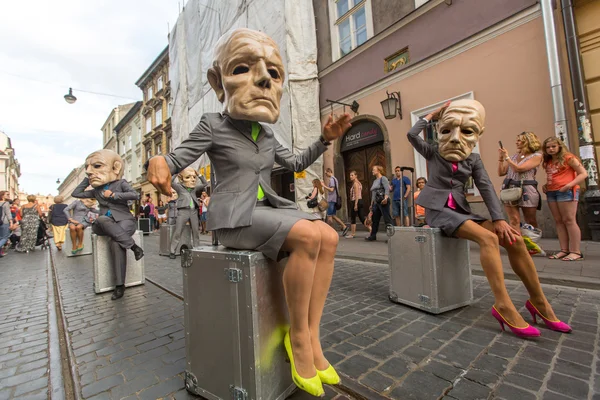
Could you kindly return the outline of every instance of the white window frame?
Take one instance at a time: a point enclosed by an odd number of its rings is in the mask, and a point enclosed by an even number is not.
[[[151,132],[152,130],[152,120],[151,116],[148,116],[145,121],[145,127],[146,131],[145,133],[147,134]]]
[[[147,89],[147,100],[145,101],[150,101],[153,97],[153,88],[151,84]]]
[[[162,75],[157,78],[157,92],[161,90],[162,90],[163,86],[163,77]]]
[[[130,135],[132,134],[128,135],[128,150],[131,150],[132,148],[132,135]]]
[[[158,154],[162,154],[162,143],[160,142],[156,143],[155,144],[155,154],[160,155]]]
[[[415,9],[416,9],[428,2],[430,0],[415,0]]]
[[[337,0],[328,0],[330,23],[330,30],[332,45],[332,58],[334,62],[341,58],[340,43],[338,23],[350,18],[351,34],[352,49],[350,53],[357,48],[355,41],[355,33],[353,27],[354,24],[351,16],[355,13],[351,10],[356,10],[364,5],[365,9],[366,26],[367,34],[367,41],[373,37],[374,33],[371,0],[348,0],[351,6],[348,12],[339,18],[337,15]]]
[[[163,123],[162,112],[162,104],[160,108],[155,109],[155,127],[160,125]],[[160,115],[160,119],[159,117]]]
[[[453,101],[463,99],[474,99],[474,92],[472,91],[433,104],[411,112],[411,124],[413,125],[421,118],[427,115],[441,106],[448,101]],[[427,177],[427,163],[425,158],[415,150],[413,149],[415,165],[415,180],[419,177]],[[475,196],[480,196],[480,192],[474,184],[474,188],[468,191],[468,194]],[[473,150],[474,153],[480,154],[479,143],[478,143]],[[423,132],[419,135],[423,138]]]

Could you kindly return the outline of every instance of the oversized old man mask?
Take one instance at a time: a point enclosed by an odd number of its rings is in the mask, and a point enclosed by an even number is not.
[[[92,153],[86,158],[85,165],[85,171],[91,186],[96,188],[122,178],[123,174],[123,162],[120,156],[115,151],[103,149]]]
[[[437,123],[439,150],[440,155],[445,159],[449,161],[456,162],[462,161],[468,158],[479,139],[480,135],[484,133],[485,115],[485,110],[481,103],[475,100],[458,100],[451,103],[448,107],[442,114]]]
[[[220,102],[224,103],[225,111],[234,119],[271,123],[275,123],[279,117],[284,71],[282,60],[276,43],[264,33],[244,28],[240,28],[226,34],[219,39],[215,49],[213,65],[208,72],[208,79]]]
[[[192,168],[191,167],[187,167],[178,174],[179,179],[181,184],[185,187],[190,188],[195,188],[197,180],[197,175],[196,171]]]

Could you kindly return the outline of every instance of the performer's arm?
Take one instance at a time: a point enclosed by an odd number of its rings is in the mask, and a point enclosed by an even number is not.
[[[407,135],[409,141],[412,145],[421,155],[427,159],[432,158],[436,151],[435,147],[427,142],[422,138],[421,139],[420,134],[427,125],[429,121],[426,119],[419,119],[415,124],[409,131]]]
[[[95,198],[95,190],[85,190],[89,185],[89,180],[86,176],[82,181],[74,190],[71,196],[75,198]]]
[[[493,221],[501,220],[505,220],[502,210],[501,204],[495,191],[492,183],[486,171],[482,161],[479,155],[476,155],[476,160],[472,168],[472,175],[476,186],[484,200]]]
[[[169,167],[171,175],[174,175],[188,166],[198,159],[203,154],[209,150],[212,144],[212,131],[207,118],[204,114],[200,121],[185,140],[175,149],[170,153],[164,156]]]
[[[72,218],[71,211],[74,207],[77,201],[75,201],[71,203],[64,209],[64,215],[68,218],[66,219],[70,222]]]
[[[292,171],[297,172],[302,171],[316,161],[318,157],[322,155],[327,150],[327,145],[320,140],[319,139],[299,154],[294,154],[288,149],[283,146],[275,139],[275,162]]]
[[[198,178],[199,178],[199,182],[197,184],[195,189],[196,191],[200,190],[204,190],[208,184],[208,183],[204,176],[203,175],[199,175]]]
[[[140,196],[138,192],[133,189],[124,179],[121,183],[121,192],[112,192],[111,198],[115,200],[139,200]]]

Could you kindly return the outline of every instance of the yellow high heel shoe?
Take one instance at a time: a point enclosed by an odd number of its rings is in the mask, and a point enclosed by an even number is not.
[[[320,379],[323,384],[334,385],[338,385],[341,381],[340,377],[339,376],[331,364],[330,364],[328,368],[322,371],[317,369],[317,373]]]
[[[291,372],[292,378],[297,387],[302,390],[316,397],[323,397],[325,393],[320,379],[318,374],[311,378],[303,378],[299,376],[296,370],[293,355],[290,337],[289,332],[287,332],[284,338],[284,346],[290,360],[291,368]]]

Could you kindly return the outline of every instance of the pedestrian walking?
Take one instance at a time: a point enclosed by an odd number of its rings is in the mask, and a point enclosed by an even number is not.
[[[23,205],[21,208],[22,221],[21,219],[21,239],[16,250],[18,252],[25,252],[34,251],[37,239],[37,234],[41,219],[43,215],[40,208],[38,206],[36,196],[30,194],[27,198],[28,203]]]
[[[328,193],[327,197],[328,205],[327,214],[326,212],[327,219],[327,223],[333,227],[333,220],[341,226],[342,236],[345,236],[348,232],[349,228],[340,218],[336,216],[336,211],[337,198],[339,194],[339,184],[337,178],[333,177],[333,172],[331,168],[326,169],[327,184],[322,182],[323,187]]]
[[[8,201],[9,192],[5,191],[0,191],[0,257],[4,257],[6,254],[4,251],[4,246],[8,240],[11,235],[11,231],[15,229],[11,213],[10,205]]]
[[[168,205],[165,205],[163,201],[159,199],[159,204],[157,208],[156,206],[157,220],[159,226],[167,222],[167,215]]]
[[[521,222],[520,209],[522,212],[525,223],[531,225],[535,228],[538,227],[536,215],[536,211],[541,209],[541,197],[537,187],[536,173],[538,168],[542,162],[541,144],[537,136],[532,132],[523,132],[517,136],[516,143],[517,151],[514,155],[509,157],[507,149],[502,147],[498,149],[499,156],[498,173],[499,176],[506,176],[503,184],[502,189],[506,189],[514,187],[522,187],[522,197],[515,201],[504,201],[504,208],[509,219],[509,224],[519,231]]]
[[[411,182],[409,178],[405,176],[403,176],[401,171],[400,166],[395,166],[395,176],[391,182],[390,191],[393,191],[392,216],[395,220],[397,226],[402,226],[402,218],[404,221],[404,226],[410,226],[408,198],[411,192]],[[400,201],[402,201],[402,209],[403,216],[400,215],[401,206]]]
[[[49,222],[52,226],[54,240],[56,248],[60,251],[62,250],[62,246],[65,240],[66,229],[69,221],[65,211],[69,205],[63,204],[63,196],[56,196],[54,199],[55,204],[51,205],[49,209],[49,214],[48,216]]]
[[[369,218],[372,222],[370,235],[364,239],[368,241],[375,241],[378,232],[380,220],[383,216],[386,226],[393,225],[393,221],[390,215],[389,205],[390,201],[390,184],[388,179],[383,175],[384,171],[383,166],[375,165],[372,169],[372,173],[375,179],[371,187],[371,194],[372,202],[370,208]]]
[[[323,207],[327,201],[324,196],[325,192],[322,182],[318,179],[313,179],[312,184],[313,184],[313,188],[310,195],[306,196],[307,201],[307,205],[311,210],[313,215],[325,221],[328,204],[327,207]]]
[[[579,184],[583,182],[588,175],[582,164],[576,156],[569,152],[565,144],[559,138],[551,137],[544,141],[542,148],[543,152],[543,163],[547,176],[547,183],[543,186],[543,190],[547,197],[547,201],[555,222],[561,251],[548,258],[555,259],[561,259],[565,261],[572,261],[583,260],[584,256],[580,249],[581,241],[581,232],[576,220],[576,216],[579,197]]]
[[[356,218],[358,217],[361,223],[366,227],[370,235],[371,231],[371,227],[366,225],[364,213],[364,204],[362,196],[362,184],[358,179],[356,171],[351,171],[349,175],[352,185],[350,189],[350,202],[349,206],[350,210],[351,228],[350,235],[346,235],[346,239],[351,239],[355,237],[356,231]]]

